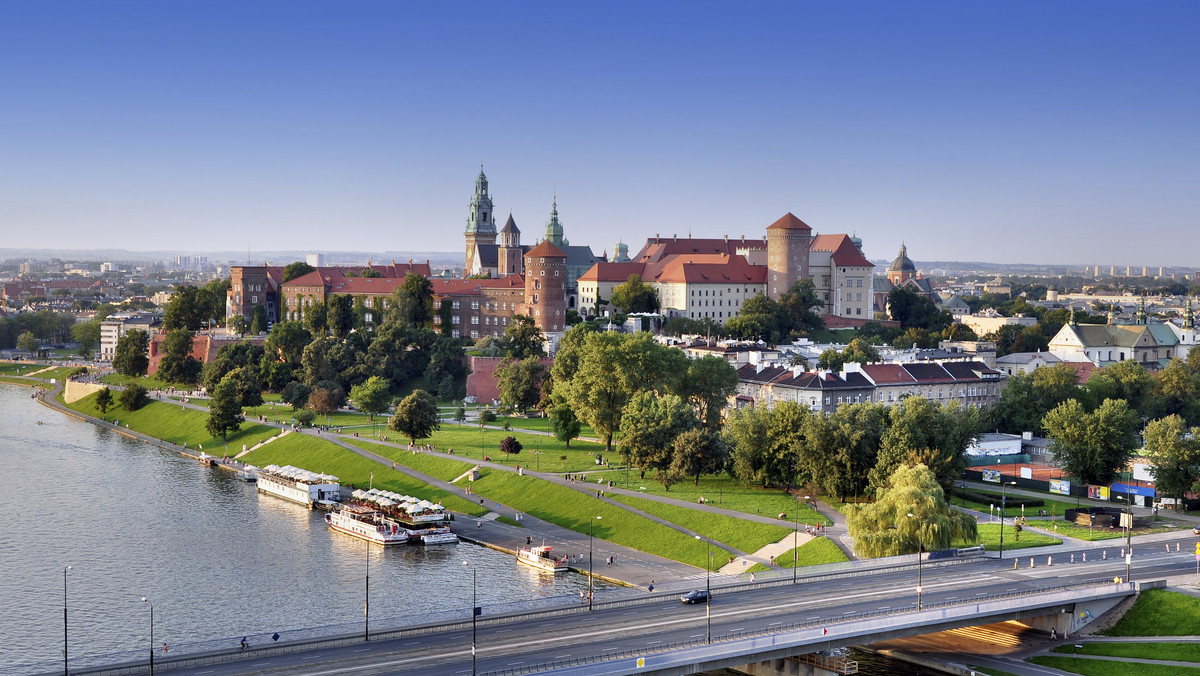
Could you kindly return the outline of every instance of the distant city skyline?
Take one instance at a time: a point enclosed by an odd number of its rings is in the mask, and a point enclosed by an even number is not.
[[[540,239],[555,195],[567,239],[602,252],[622,240],[635,252],[648,236],[761,237],[765,227],[789,210],[821,233],[855,233],[869,259],[891,259],[903,241],[914,260],[1133,266],[1200,266],[1198,93],[1191,77],[1200,52],[1192,34],[1200,7],[1191,2],[929,3],[462,3],[193,3],[67,1],[10,6],[0,22],[0,83],[7,100],[0,112],[0,219],[5,247],[204,251],[461,251],[469,197],[481,163],[489,178],[499,222],[511,211],[527,242]]]

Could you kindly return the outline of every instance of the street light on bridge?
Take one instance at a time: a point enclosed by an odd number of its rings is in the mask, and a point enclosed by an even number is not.
[[[1006,495],[1004,492],[1005,485],[1016,485],[1017,481],[1005,482],[1002,481],[1000,485],[1001,490],[1002,504],[1000,512],[1000,530],[999,553],[999,559],[1003,559],[1004,533],[1004,524],[1006,500]]]
[[[67,636],[68,628],[67,605],[67,571],[71,570],[72,566],[67,565],[63,570],[63,609],[64,631],[64,644],[63,648],[64,668],[64,676],[69,676],[68,663],[68,641]]]
[[[148,604],[149,608],[150,634],[149,670],[150,676],[153,676],[154,672],[154,657],[155,647],[153,629],[153,603],[148,601],[147,597],[141,597],[141,601]]]
[[[706,561],[706,597],[705,601],[706,611],[706,643],[711,643],[711,607],[712,601],[711,586],[712,548],[711,541],[705,540],[708,546],[708,557]],[[695,539],[702,540],[701,536],[695,535]]]
[[[468,561],[463,561],[463,565],[469,567],[472,573],[472,613],[471,617],[472,625],[472,646],[471,648],[472,662],[471,676],[476,676],[477,672],[477,660],[476,656],[477,648],[476,617],[480,614],[480,609],[477,605],[477,597],[476,568],[470,565]]]
[[[922,608],[922,598],[923,590],[922,579],[923,543],[921,539],[921,525],[919,521],[918,522],[916,533],[917,533],[918,551],[918,583],[916,588],[917,594],[917,609],[919,612]],[[907,516],[914,519],[918,518],[912,513],[908,513]]]

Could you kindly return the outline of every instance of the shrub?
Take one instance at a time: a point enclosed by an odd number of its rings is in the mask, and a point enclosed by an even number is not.
[[[147,391],[145,387],[137,384],[129,384],[118,396],[118,401],[123,408],[128,411],[135,411],[143,407],[148,401]]]
[[[296,411],[295,417],[296,421],[302,426],[310,426],[315,419],[316,415],[314,411],[307,409]]]

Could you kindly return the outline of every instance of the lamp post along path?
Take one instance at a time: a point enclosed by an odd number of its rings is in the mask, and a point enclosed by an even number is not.
[[[149,672],[151,676],[154,674],[154,658],[155,646],[153,629],[154,625],[153,618],[154,614],[152,602],[148,601],[147,597],[141,597],[141,601],[148,604],[149,608],[150,630],[149,666]]]
[[[63,572],[63,617],[64,635],[63,656],[64,676],[69,676],[68,661],[68,626],[67,603],[67,572],[72,569],[72,566],[65,566]]]

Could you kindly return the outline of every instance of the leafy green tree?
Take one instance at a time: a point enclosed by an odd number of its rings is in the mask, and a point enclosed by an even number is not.
[[[1053,441],[1052,449],[1055,459],[1068,474],[1087,484],[1108,485],[1115,479],[1120,469],[1125,467],[1135,447],[1139,420],[1136,413],[1122,400],[1104,400],[1094,413],[1087,413],[1079,400],[1066,401],[1047,413],[1044,422],[1048,437]]]
[[[877,489],[884,486],[899,465],[922,463],[935,474],[942,486],[951,486],[966,466],[965,450],[977,433],[978,421],[974,409],[963,409],[955,402],[939,405],[919,395],[906,398],[890,409],[890,423],[880,442],[880,448],[876,465],[869,473],[870,484]]]
[[[671,472],[680,476],[689,476],[694,478],[694,485],[698,485],[699,477],[704,474],[717,474],[724,468],[729,455],[729,450],[720,435],[711,428],[694,428],[684,432],[677,437],[672,444]]]
[[[721,424],[722,413],[729,399],[737,390],[738,381],[736,371],[725,359],[712,355],[707,355],[701,358],[689,362],[686,375],[679,383],[680,394],[692,405],[700,422],[710,429],[717,430]]]
[[[411,327],[428,327],[432,325],[434,313],[433,304],[433,292],[432,283],[427,279],[410,272],[406,275],[404,283],[393,290],[390,301],[390,313],[389,321],[401,323]]]
[[[99,391],[94,402],[96,407],[101,413],[103,415],[107,412],[108,408],[112,406],[114,398],[110,388],[106,387]]]
[[[214,436],[220,435],[227,442],[229,432],[240,430],[244,418],[236,378],[227,375],[217,386],[210,396],[209,409],[210,413],[205,429]]]
[[[144,331],[134,329],[119,338],[116,346],[112,364],[115,371],[120,374],[129,377],[141,377],[147,372],[149,361],[148,355],[149,335]]]
[[[41,346],[39,341],[32,331],[27,330],[20,334],[17,340],[17,348],[24,352],[32,353],[36,354]]]
[[[350,390],[350,399],[358,409],[369,414],[370,420],[373,424],[374,415],[384,413],[388,410],[392,397],[386,380],[378,376],[372,376],[363,383],[355,386]]]
[[[565,443],[568,448],[571,440],[579,436],[581,429],[581,425],[573,410],[565,401],[552,406],[549,411],[551,427],[556,439]]]
[[[541,330],[536,326],[532,318],[527,315],[514,315],[505,330],[504,343],[509,356],[518,360],[522,360],[532,357],[542,358],[546,356],[544,347],[545,337]]]
[[[275,392],[281,391],[287,384],[293,380],[297,369],[296,365],[288,362],[278,362],[267,359],[263,359],[259,366],[259,380],[264,389]]]
[[[72,339],[80,344],[80,350],[89,354],[98,347],[100,338],[100,322],[94,321],[89,321],[76,324],[72,326],[71,333]]]
[[[437,316],[438,314],[438,328],[443,335],[451,336],[454,330],[452,300],[447,298],[443,298],[438,305]]]
[[[519,454],[523,448],[522,443],[513,436],[506,436],[501,441],[499,445],[499,450],[507,456],[517,454]]]
[[[327,321],[328,315],[328,308],[324,302],[315,302],[311,305],[304,308],[303,324],[310,332],[314,337],[323,337],[327,335],[328,331]]]
[[[435,333],[428,329],[421,329],[419,335],[423,338],[430,338],[431,344],[427,351],[428,357],[428,364],[425,369],[425,379],[428,386],[435,390],[437,398],[445,401],[461,397],[461,387],[470,371],[464,356],[464,352],[460,341],[444,334]]]
[[[177,288],[171,295],[164,312],[162,326],[163,330],[168,332],[182,330],[192,332],[202,329],[211,311],[211,298],[200,298],[200,290],[193,286],[184,285]]]
[[[769,436],[771,411],[764,407],[752,407],[734,410],[726,423],[722,436],[730,450],[729,470],[731,475],[744,485],[760,485],[765,488],[769,485],[768,469],[768,459],[772,451],[772,444]]]
[[[389,428],[409,438],[411,443],[415,444],[418,439],[428,438],[435,431],[440,429],[440,422],[436,402],[429,393],[419,389],[414,391],[398,403],[394,414],[389,423]]]
[[[1062,363],[1051,367],[1040,368],[1028,374],[1018,374],[1008,378],[1008,383],[1001,393],[999,401],[989,410],[990,427],[1005,432],[1017,434],[1028,431],[1040,435],[1045,433],[1043,422],[1046,414],[1061,403],[1078,398],[1081,393],[1078,384],[1078,373],[1071,364]]]
[[[306,407],[320,415],[327,416],[340,406],[344,398],[344,391],[335,383],[324,381],[313,388],[307,399]]]
[[[903,287],[895,287],[888,293],[888,310],[891,318],[900,322],[903,329],[920,328],[932,333],[940,333],[952,323],[952,317],[948,311],[940,310],[932,300]]]
[[[1130,360],[1116,363],[1094,371],[1086,383],[1085,388],[1094,406],[1107,399],[1124,399],[1130,407],[1141,415],[1149,417],[1152,412],[1151,394],[1154,388],[1154,379],[1146,368],[1138,362]]]
[[[354,327],[355,319],[352,297],[347,295],[336,295],[329,298],[326,304],[327,310],[326,326],[336,338],[345,338]]]
[[[231,380],[234,384],[239,400],[239,404],[243,407],[253,407],[262,405],[263,401],[261,386],[257,378],[255,370],[250,366],[243,366],[231,370],[222,380]]]
[[[180,329],[176,329],[167,333],[162,345],[162,356],[159,364],[158,377],[165,382],[188,384],[197,384],[203,364],[190,354],[193,346],[193,335],[191,331]]]
[[[495,372],[500,394],[500,400],[503,405],[515,411],[523,412],[535,406],[540,399],[540,387],[547,370],[538,357],[532,356],[522,360],[508,359],[501,362]]]
[[[828,494],[844,502],[847,497],[860,495],[865,489],[868,482],[868,473],[876,464],[883,436],[888,428],[888,411],[884,405],[873,403],[857,403],[838,407],[831,416],[813,415],[806,420],[805,436],[806,446],[805,461],[813,466],[817,484]]]
[[[465,406],[459,405],[455,410],[453,418],[456,422],[463,423],[466,419],[466,415]]]
[[[848,529],[855,542],[855,553],[862,557],[892,556],[923,551],[936,551],[946,549],[956,542],[973,542],[978,540],[977,524],[972,517],[948,505],[942,488],[932,470],[919,464],[914,466],[902,465],[896,468],[885,484],[878,489],[876,501],[872,504],[851,506],[847,516]]]
[[[782,309],[786,320],[789,337],[803,337],[825,328],[824,321],[816,309],[824,306],[824,301],[817,295],[813,281],[807,278],[803,278],[796,281],[780,298],[779,305]]]
[[[1159,417],[1179,414],[1188,425],[1200,424],[1200,378],[1195,367],[1175,358],[1170,361],[1167,366],[1154,375],[1155,386],[1153,391],[1154,405]]]
[[[285,283],[315,271],[317,269],[303,261],[296,261],[285,266],[283,270],[283,281]]]
[[[1165,418],[1151,421],[1147,424],[1143,432],[1146,450],[1149,457],[1156,488],[1160,493],[1175,497],[1181,504],[1185,495],[1195,490],[1197,481],[1200,477],[1200,427],[1187,428],[1183,419],[1176,414]]]
[[[126,386],[117,397],[119,403],[125,410],[130,412],[138,410],[149,402],[147,389],[137,383]]]
[[[286,403],[290,404],[295,411],[306,406],[309,397],[312,391],[311,387],[298,381],[290,381],[283,389],[281,393],[281,400]]]
[[[642,479],[649,468],[665,472],[670,467],[673,449],[672,442],[682,433],[697,426],[698,422],[692,409],[683,399],[676,395],[660,396],[651,391],[642,391],[633,396],[625,408],[620,428],[622,437],[619,454],[624,462],[640,469]]]
[[[237,314],[230,319],[228,326],[239,336],[245,336],[250,328],[249,324],[243,315]]]
[[[749,340],[759,340],[772,344],[782,343],[788,334],[790,326],[784,309],[779,303],[763,294],[759,293],[743,303],[739,313],[727,322],[728,329],[733,336]]]
[[[613,288],[610,302],[616,307],[627,313],[653,313],[658,311],[661,306],[657,289],[650,284],[643,282],[640,276],[632,273],[628,278],[626,282]]]
[[[253,335],[260,335],[266,333],[268,329],[268,320],[265,308],[261,305],[257,305],[252,309],[249,330]]]
[[[497,419],[495,412],[488,408],[484,408],[478,413],[478,418],[481,428],[486,425],[494,423]]]

